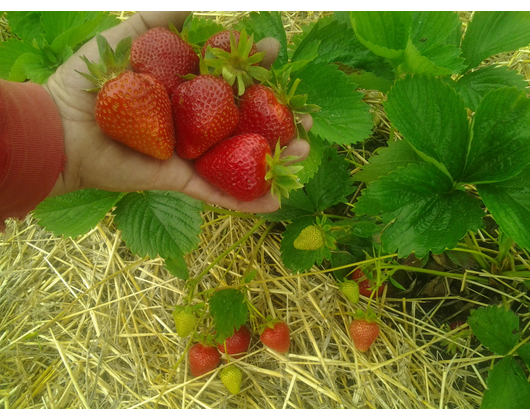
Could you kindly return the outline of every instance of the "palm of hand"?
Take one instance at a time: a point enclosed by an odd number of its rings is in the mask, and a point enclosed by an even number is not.
[[[194,198],[236,210],[252,212],[268,212],[276,210],[278,206],[277,201],[268,193],[253,202],[244,203],[234,199],[204,181],[195,171],[191,162],[180,158],[175,154],[167,160],[163,161],[141,154],[110,138],[103,133],[95,121],[94,113],[96,94],[84,91],[94,86],[76,71],[87,72],[86,66],[79,57],[84,55],[91,61],[99,61],[96,42],[94,38],[83,46],[75,55],[71,57],[49,78],[45,87],[55,101],[62,118],[67,160],[65,169],[50,195],[57,195],[85,188],[96,188],[111,191],[127,192],[152,189],[180,191]],[[127,21],[103,33],[113,48],[123,38],[130,35],[134,39],[152,27],[165,25],[169,16],[179,26],[186,17],[186,12],[152,12],[135,15]],[[293,149],[301,157],[308,152],[307,144],[295,142]]]

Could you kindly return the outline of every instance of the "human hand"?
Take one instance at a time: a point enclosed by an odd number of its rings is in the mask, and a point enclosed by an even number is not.
[[[109,191],[128,192],[147,190],[170,190],[179,191],[197,199],[238,211],[262,213],[276,211],[279,202],[268,193],[252,202],[242,202],[231,197],[203,180],[194,169],[193,163],[181,158],[175,153],[167,160],[162,161],[136,151],[105,135],[96,123],[94,114],[96,94],[84,91],[93,87],[90,82],[81,76],[77,71],[86,72],[86,66],[80,58],[83,54],[91,61],[100,61],[95,37],[81,48],[61,66],[57,70],[48,80],[44,87],[50,94],[58,108],[63,125],[66,161],[65,167],[49,196],[53,196],[87,188],[96,188]],[[153,27],[167,26],[169,18],[177,28],[181,29],[188,12],[140,12],[113,28],[102,33],[113,49],[121,39],[130,36],[135,39]],[[257,43],[258,50],[267,52],[261,64],[267,68],[274,62],[279,50],[279,42],[272,38],[266,38]],[[300,139],[293,139],[281,154],[299,156],[301,160],[308,156],[309,150],[308,142]],[[311,128],[312,118],[305,114],[302,123],[307,131]]]

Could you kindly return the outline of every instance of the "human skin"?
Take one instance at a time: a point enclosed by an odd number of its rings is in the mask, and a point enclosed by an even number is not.
[[[100,61],[96,41],[92,39],[81,48],[61,66],[56,71],[43,86],[54,100],[62,119],[66,160],[65,167],[49,195],[54,196],[86,188],[95,188],[110,191],[129,192],[145,190],[168,190],[179,191],[194,198],[230,209],[244,212],[265,213],[278,210],[278,201],[271,194],[267,194],[251,202],[242,202],[231,197],[206,182],[194,169],[192,162],[182,159],[174,153],[168,160],[162,161],[140,153],[106,136],[96,123],[94,114],[96,94],[85,91],[94,86],[76,71],[87,72],[86,64],[79,57],[85,56],[92,61]],[[154,27],[167,26],[169,18],[179,30],[189,12],[139,12],[115,27],[101,33],[113,48],[125,37],[131,36],[133,40]],[[261,64],[265,67],[270,67],[276,58],[279,50],[279,42],[273,38],[266,38],[257,43],[258,50],[267,52]],[[309,146],[306,141],[295,138],[281,154],[299,156],[298,161],[304,159],[309,154]],[[306,114],[302,120],[305,129],[309,130],[312,125],[312,118]]]

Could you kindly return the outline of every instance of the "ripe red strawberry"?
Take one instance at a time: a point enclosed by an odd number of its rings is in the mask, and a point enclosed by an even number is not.
[[[191,373],[195,378],[216,369],[220,362],[220,355],[216,347],[205,345],[201,343],[197,343],[190,347],[188,352],[189,364]]]
[[[293,173],[301,169],[298,167],[283,167],[286,158],[281,161],[279,152],[272,158],[269,146],[264,137],[256,134],[246,134],[228,138],[216,145],[210,150],[196,160],[195,165],[197,172],[211,184],[241,201],[251,201],[263,195],[272,188],[274,194],[280,200],[282,195],[287,197],[290,190],[301,187]]]
[[[230,33],[234,33],[233,34],[236,44],[239,44],[240,32],[236,30],[225,30],[211,36],[206,42],[203,47],[201,51],[202,56],[205,57],[206,51],[209,46],[213,48],[219,48],[229,53],[231,52]],[[257,53],[257,47],[253,42],[250,49],[249,56],[251,56]]]
[[[173,118],[176,130],[176,151],[179,156],[185,159],[196,159],[218,142],[225,139],[231,135],[237,125],[239,114],[230,86],[222,79],[209,75],[201,75],[182,84],[176,89],[172,98]]]
[[[199,73],[199,57],[190,44],[181,38],[181,36],[166,28],[162,27],[157,27],[151,29],[133,42],[131,52],[131,63],[134,71],[140,73],[149,73],[162,83],[167,90],[170,97],[177,86],[185,81],[180,76]]]
[[[355,346],[358,350],[362,352],[366,352],[371,346],[378,336],[380,331],[379,327],[377,323],[373,321],[369,321],[366,319],[356,319],[352,321],[349,327],[349,331]]]
[[[281,321],[277,321],[268,324],[260,335],[260,339],[262,343],[268,347],[281,353],[286,353],[290,346],[290,331],[288,326],[285,322]]]
[[[359,285],[359,294],[369,298],[372,294],[372,289],[375,284],[372,280],[368,279],[365,273],[359,268],[352,273],[352,279],[357,281]],[[374,296],[381,296],[384,290],[384,285],[381,285],[374,294]]]
[[[225,340],[225,342],[217,346],[219,351],[224,354],[225,353],[234,357],[235,358],[239,358],[243,356],[248,350],[251,339],[251,335],[249,329],[243,324],[239,329],[235,331],[233,335]]]
[[[172,155],[175,143],[175,139],[170,100],[166,90],[162,84],[149,74],[138,74],[126,70],[131,46],[131,37],[125,38],[119,43],[114,52],[104,37],[98,34],[97,38],[101,61],[97,64],[89,61],[86,57],[81,57],[86,64],[91,74],[79,73],[97,86],[89,91],[98,91],[95,108],[95,119],[102,131],[110,137],[136,150],[159,159],[167,159]]]
[[[257,84],[248,87],[240,98],[239,107],[240,116],[238,125],[234,134],[241,134],[250,133],[259,134],[266,138],[271,149],[274,150],[278,141],[280,141],[280,147],[285,146],[292,138],[296,132],[296,128],[293,113],[287,105],[280,103],[273,90],[266,86]]]

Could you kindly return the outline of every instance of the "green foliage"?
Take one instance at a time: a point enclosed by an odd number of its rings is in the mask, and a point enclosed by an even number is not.
[[[38,83],[42,83],[85,42],[95,36],[97,32],[101,32],[114,26],[120,22],[116,16],[111,15],[107,12],[93,12],[72,11],[56,12],[45,11],[41,12],[7,12],[7,17],[11,30],[19,38],[0,43],[0,78],[8,80],[22,82],[28,79]]]
[[[64,235],[70,237],[75,237],[86,233],[95,227],[100,220],[113,208],[123,195],[118,193],[94,189],[86,189],[47,199],[40,203],[34,211],[34,216],[38,220],[40,225],[51,231],[56,235]]]
[[[524,76],[520,74],[515,70],[510,70],[506,67],[500,66],[501,67],[487,66],[468,73],[458,80],[458,82],[452,84],[464,101],[466,107],[475,111],[483,98],[489,91],[503,87],[515,87],[522,90],[529,85],[524,81]]]
[[[506,355],[517,343],[519,339],[517,332],[519,329],[519,319],[512,311],[508,311],[501,307],[493,306],[489,306],[473,311],[468,319],[468,323],[472,329],[473,333],[481,342],[486,347],[493,352],[502,355]]]
[[[235,289],[223,289],[213,293],[209,300],[210,310],[210,314],[212,315],[216,334],[215,338],[218,343],[222,343],[229,337],[233,335],[234,331],[238,329],[246,323],[248,314],[244,293]]]
[[[189,273],[188,268],[183,256],[179,256],[175,258],[166,258],[165,263],[166,269],[173,275],[178,278],[185,280],[189,279]]]
[[[527,172],[522,173],[520,178],[515,178],[530,162],[530,119],[529,99],[519,89],[505,87],[488,92],[479,104],[469,129],[463,101],[453,88],[439,79],[423,76],[407,77],[396,83],[389,95],[385,108],[391,121],[404,136],[404,141],[392,144],[371,159],[365,170],[355,175],[354,179],[370,183],[356,204],[355,211],[360,215],[381,216],[386,226],[382,234],[382,241],[387,252],[397,251],[400,258],[413,251],[420,258],[430,250],[440,253],[455,246],[468,230],[477,230],[483,226],[480,202],[464,191],[464,184],[474,184],[498,224],[522,246],[527,246],[525,219],[530,209],[526,190],[518,191],[517,186],[527,182]]]
[[[250,13],[249,18],[242,20],[234,27],[239,30],[245,28],[249,34],[254,34],[254,40],[257,42],[266,37],[275,37],[280,43],[280,49],[277,58],[273,65],[274,68],[279,68],[286,64],[288,60],[287,44],[287,40],[280,13],[278,11],[268,12],[263,11],[258,13],[254,12]]]
[[[492,55],[521,48],[527,46],[530,42],[530,12],[510,11],[480,11],[474,13],[473,17],[467,28],[466,35],[462,42],[462,49],[463,55],[466,59],[466,67],[464,72],[477,66],[485,59]]]
[[[182,34],[187,37],[188,42],[202,46],[213,35],[224,30],[225,28],[211,19],[200,18],[190,13],[183,24]]]
[[[115,220],[118,227],[122,232],[122,236],[131,251],[142,256],[147,256],[154,258],[158,255],[163,258],[179,258],[198,247],[200,230],[202,219],[200,213],[202,206],[200,202],[181,193],[169,191],[144,191],[135,193],[129,193],[119,202],[115,212]]]
[[[328,65],[323,63],[317,64],[310,62],[292,77],[300,78],[301,82],[296,93],[308,95],[307,103],[313,103],[319,105],[322,109],[318,112],[313,114],[313,125],[311,132],[332,143],[336,143],[341,145],[357,143],[369,137],[373,126],[373,120],[367,104],[362,101],[363,94],[356,91],[357,85],[334,65]]]
[[[526,409],[530,408],[530,385],[521,367],[513,356],[509,354],[519,342],[519,319],[512,311],[508,311],[501,307],[489,306],[472,311],[468,321],[473,333],[485,347],[494,352],[505,357],[498,361],[489,373],[487,381],[487,388],[480,408],[501,409]],[[528,363],[528,346],[521,346],[519,351],[526,363]]]

